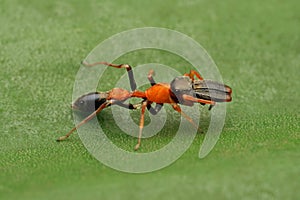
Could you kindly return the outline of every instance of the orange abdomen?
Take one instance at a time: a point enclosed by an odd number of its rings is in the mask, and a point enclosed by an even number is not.
[[[159,83],[151,87],[145,91],[146,96],[149,101],[157,103],[174,103],[174,101],[171,97],[170,85],[165,83]]]

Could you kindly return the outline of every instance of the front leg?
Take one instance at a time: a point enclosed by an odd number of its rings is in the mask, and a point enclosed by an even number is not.
[[[187,114],[182,111],[180,106],[177,104],[172,104],[173,109],[177,111],[177,112],[181,114],[181,116],[183,116],[185,118],[197,129],[198,127],[195,123],[192,118],[187,115]]]
[[[196,76],[199,80],[203,80],[202,76],[196,71],[194,70],[190,70],[190,73],[187,73],[183,75],[186,76],[190,77],[191,80],[194,81],[194,76]]]
[[[184,94],[183,96],[182,94],[182,97],[185,101],[190,102],[196,103],[209,104],[214,106],[215,105],[215,101],[202,99],[193,97],[193,96],[188,95]]]

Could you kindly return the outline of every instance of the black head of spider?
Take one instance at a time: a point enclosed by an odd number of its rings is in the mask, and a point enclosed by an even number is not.
[[[72,105],[72,109],[83,113],[90,113],[94,112],[98,108],[104,103],[107,101],[107,93],[101,92],[93,92],[84,95],[78,98]]]
[[[190,78],[186,76],[179,76],[175,78],[174,78],[171,83],[170,86],[171,84],[171,89],[173,93],[190,93],[191,90],[192,92],[192,82]]]
[[[179,76],[175,78],[174,78],[171,83],[171,90],[174,94],[180,103],[181,99],[181,96],[185,94],[188,95],[193,95],[192,81],[189,77],[185,76]]]

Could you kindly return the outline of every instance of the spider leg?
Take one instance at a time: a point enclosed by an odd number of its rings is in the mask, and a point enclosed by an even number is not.
[[[203,80],[203,78],[198,72],[194,70],[190,70],[190,73],[187,73],[183,75],[186,76],[190,77],[190,79],[194,80],[194,76],[196,76],[199,80]]]
[[[113,104],[113,101],[109,101],[107,102],[102,104],[98,109],[88,116],[73,128],[64,136],[59,137],[56,141],[62,141],[66,139],[77,129],[93,118],[100,112],[105,108]]]
[[[155,107],[153,108],[150,103],[149,105],[148,103],[147,108],[152,115],[156,115],[161,109],[163,105],[164,104],[160,104],[156,103]]]
[[[151,85],[152,86],[156,84],[155,80],[153,78],[154,74],[155,76],[154,70],[151,69],[148,74],[148,77],[147,77]]]
[[[91,63],[91,64],[84,61],[82,61],[82,64],[88,67],[90,67],[103,64],[104,65],[117,68],[125,68],[127,71],[129,79],[130,85],[132,91],[136,90],[137,87],[136,82],[134,78],[134,76],[131,66],[127,64],[120,64],[120,65],[104,62],[99,62]]]
[[[141,144],[142,131],[144,126],[144,115],[146,107],[147,107],[148,102],[147,100],[143,102],[142,105],[141,114],[139,128],[138,142],[135,147],[135,148],[133,149],[138,150]]]
[[[186,101],[201,103],[213,105],[215,105],[215,102],[210,100],[207,100],[196,98],[192,96],[184,94],[183,96],[182,94],[182,98]]]
[[[135,104],[128,103],[128,104],[118,101],[118,102],[115,103],[115,104],[120,106],[124,108],[131,109],[129,110],[134,110],[140,108],[141,107],[141,103]]]
[[[180,114],[184,117],[197,129],[198,129],[198,127],[195,123],[192,118],[187,115],[187,114],[182,111],[180,106],[177,104],[172,104],[173,109],[180,113]]]

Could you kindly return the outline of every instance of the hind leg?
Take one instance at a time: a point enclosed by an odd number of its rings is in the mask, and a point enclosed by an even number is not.
[[[137,87],[136,82],[134,78],[134,77],[131,66],[127,64],[122,64],[118,65],[110,63],[104,62],[98,62],[92,63],[90,64],[84,61],[83,60],[82,64],[88,67],[96,66],[97,65],[102,65],[100,64],[104,65],[117,68],[125,68],[127,71],[130,83],[131,89],[132,91],[136,90]]]

